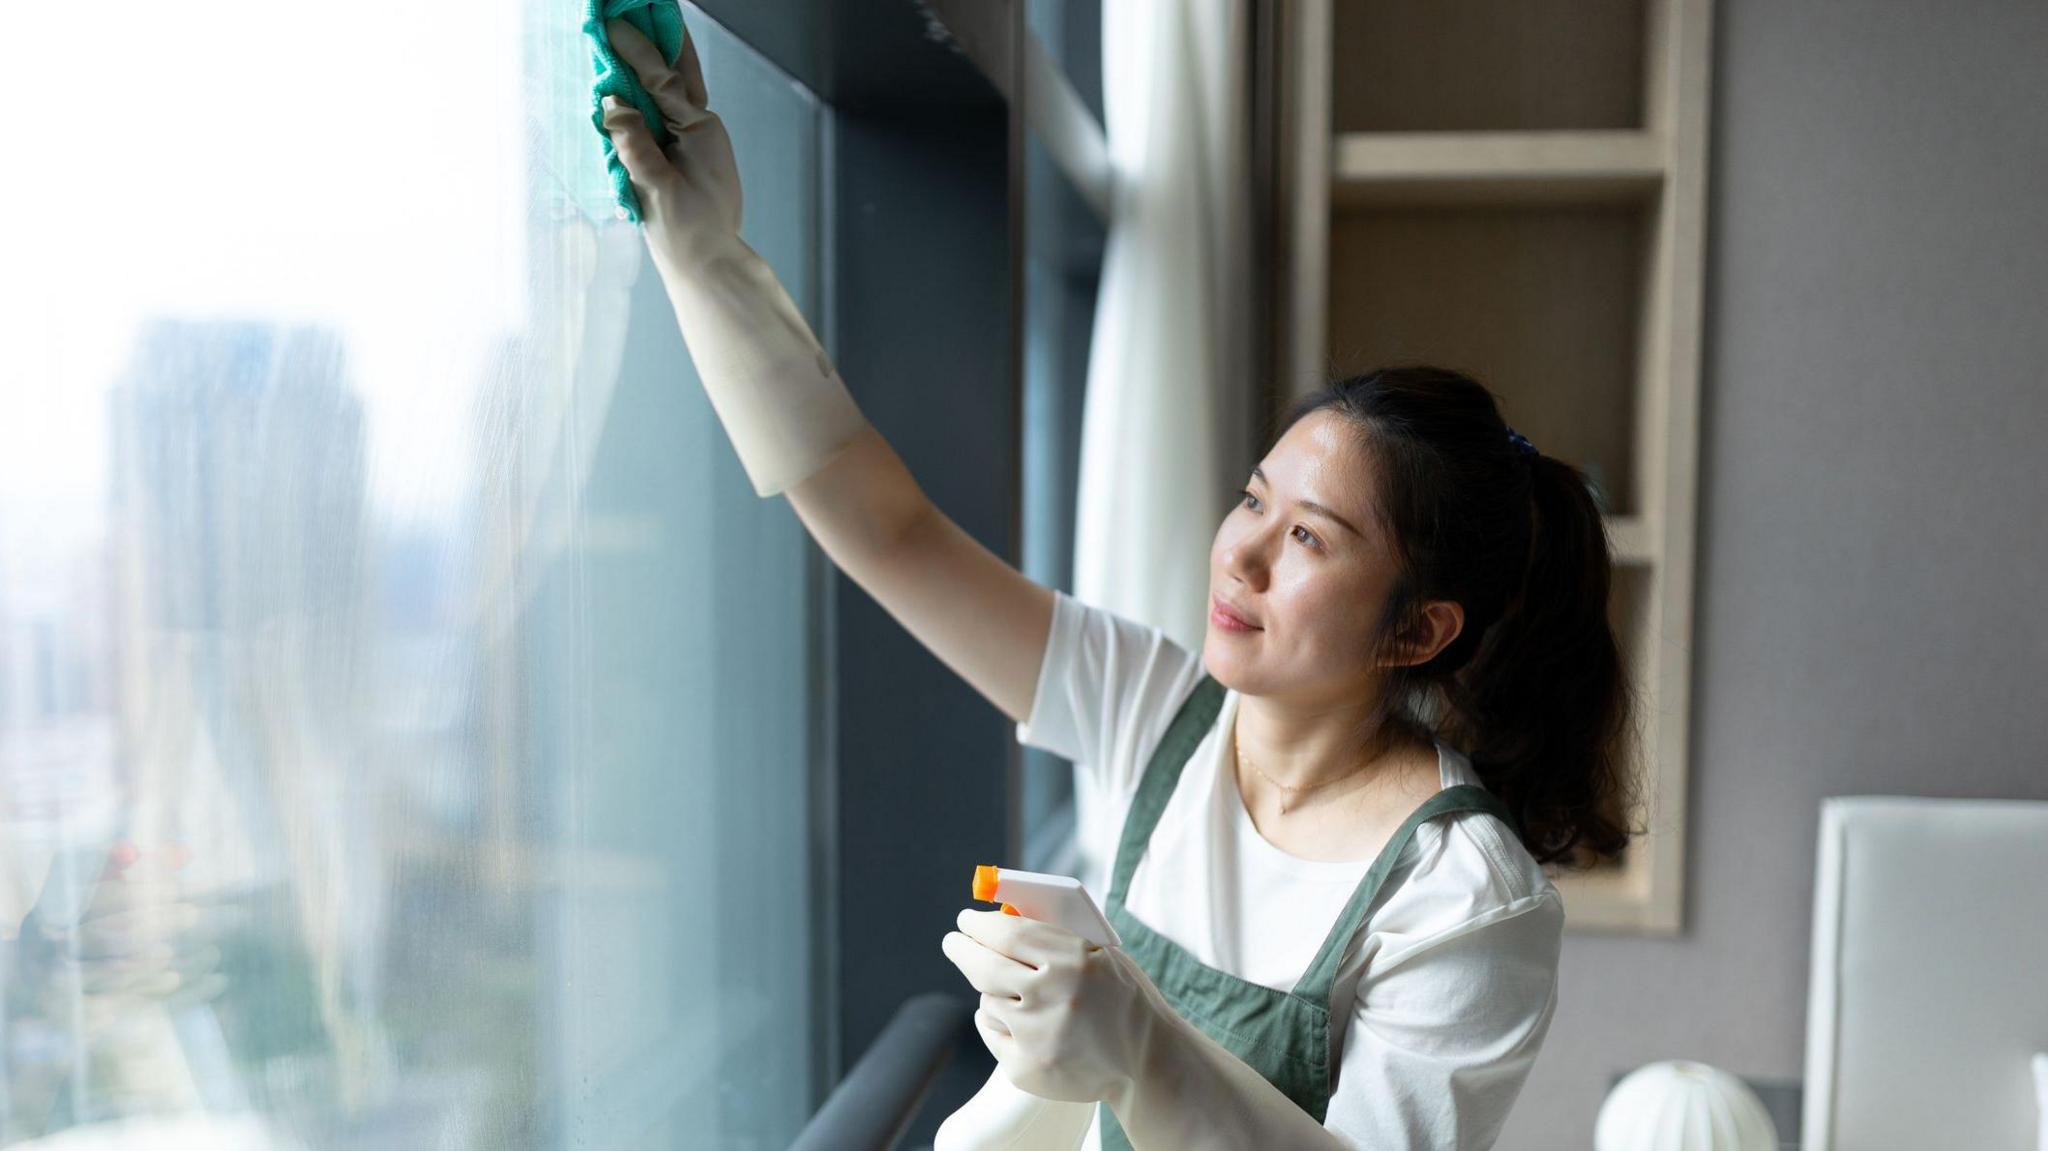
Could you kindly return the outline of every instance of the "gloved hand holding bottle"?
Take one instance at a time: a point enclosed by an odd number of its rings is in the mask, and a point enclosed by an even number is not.
[[[975,1025],[1006,1076],[1016,1087],[1048,1099],[1105,1102],[1136,1149],[1349,1148],[1251,1066],[1182,1017],[1123,948],[1099,946],[1060,926],[1019,916],[969,909],[958,915],[959,930],[945,935],[941,949],[982,996]]]
[[[662,149],[637,109],[606,96],[602,118],[640,203],[644,234],[704,387],[758,495],[775,496],[814,473],[869,426],[820,345],[771,268],[739,236],[742,196],[731,141],[720,118],[710,110],[700,66],[687,29],[673,66],[653,43],[626,21],[612,20],[604,26],[613,50],[629,65],[661,111],[672,141]]]

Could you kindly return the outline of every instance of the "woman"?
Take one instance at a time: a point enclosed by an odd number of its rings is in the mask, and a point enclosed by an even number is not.
[[[655,98],[674,141],[659,147],[638,112],[609,102],[602,119],[641,204],[647,238],[706,388],[759,495],[783,492],[826,553],[932,651],[1020,725],[1019,739],[1073,758],[1120,807],[1116,840],[1086,845],[1115,863],[1105,905],[1126,947],[1101,949],[1056,926],[969,909],[941,947],[982,995],[976,1024],[1013,1084],[1046,1098],[1101,1103],[1084,1147],[1490,1147],[1543,1041],[1554,1007],[1563,906],[1541,864],[1610,857],[1625,845],[1622,742],[1630,703],[1606,610],[1611,567],[1599,513],[1577,472],[1507,430],[1487,390],[1461,374],[1426,368],[1391,369],[1344,381],[1296,405],[1217,532],[1209,559],[1212,613],[1201,653],[1028,580],[941,515],[862,415],[771,272],[737,237],[739,194],[729,146],[686,39],[673,69],[629,26],[609,25],[613,46]]]

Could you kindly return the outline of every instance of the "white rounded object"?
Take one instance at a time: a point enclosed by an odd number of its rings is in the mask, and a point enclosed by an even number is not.
[[[1758,1096],[1736,1077],[1706,1064],[1682,1060],[1653,1063],[1637,1069],[1618,1082],[1605,1100],[1596,1120],[1594,1151],[1777,1151],[1779,1144],[1776,1128]]]

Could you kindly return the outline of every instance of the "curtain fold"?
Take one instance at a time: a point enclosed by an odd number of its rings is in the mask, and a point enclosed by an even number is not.
[[[1083,601],[1155,627],[1188,649],[1199,651],[1206,630],[1209,545],[1244,461],[1250,366],[1248,98],[1250,59],[1248,0],[1117,0],[1103,5],[1104,116],[1116,195],[1100,280],[1086,386],[1076,512],[1075,595]],[[1114,842],[1093,822],[1112,815],[1077,772],[1076,809],[1081,844]],[[1110,861],[1090,858],[1083,846],[1083,880],[1099,893]]]

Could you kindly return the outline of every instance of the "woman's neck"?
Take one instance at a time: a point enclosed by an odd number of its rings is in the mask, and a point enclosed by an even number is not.
[[[1304,792],[1325,787],[1346,791],[1365,786],[1403,751],[1409,739],[1401,724],[1376,718],[1377,701],[1326,705],[1304,704],[1268,697],[1240,696],[1234,734],[1239,754],[1250,761],[1255,775],[1283,790]]]

